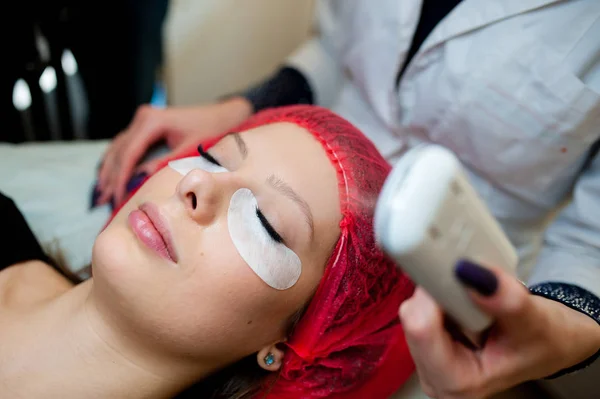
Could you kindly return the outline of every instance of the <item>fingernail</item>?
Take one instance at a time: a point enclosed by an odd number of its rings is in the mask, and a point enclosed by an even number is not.
[[[99,205],[99,201],[101,196],[101,192],[98,185],[95,185],[92,192],[90,204],[90,209],[92,209]]]
[[[498,285],[498,281],[493,272],[483,267],[468,261],[464,260],[459,262],[458,262],[455,268],[455,273],[458,279],[465,285],[473,289],[484,296],[491,296],[497,291]]]
[[[143,172],[141,172],[134,176],[130,179],[126,186],[126,192],[128,193],[130,192],[139,186],[147,177],[147,173]]]

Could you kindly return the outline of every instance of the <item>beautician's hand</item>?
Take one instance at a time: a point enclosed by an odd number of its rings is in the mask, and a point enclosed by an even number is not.
[[[137,164],[151,146],[160,141],[165,141],[171,151],[167,156],[173,156],[204,140],[214,137],[238,125],[250,116],[252,112],[252,105],[242,97],[236,97],[221,103],[200,106],[160,109],[145,105],[139,108],[130,125],[113,140],[105,154],[99,174],[99,187],[100,195],[98,204],[107,203],[113,195],[116,207],[124,200],[126,183],[132,175]],[[139,172],[153,173],[161,159],[149,162],[138,167]]]
[[[457,268],[457,274],[463,283],[470,288],[472,298],[482,309],[496,320],[482,349],[474,351],[453,340],[445,328],[443,312],[434,301],[422,288],[418,288],[412,298],[402,304],[400,308],[400,317],[404,327],[408,344],[415,361],[419,378],[425,394],[435,399],[476,399],[483,398],[527,381],[546,377],[583,361],[596,353],[600,347],[600,328],[594,320],[560,303],[533,295],[517,280],[499,269],[485,269],[469,263],[461,263]]]

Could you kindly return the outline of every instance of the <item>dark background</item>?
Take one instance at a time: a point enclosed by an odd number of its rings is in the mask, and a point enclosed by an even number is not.
[[[65,140],[73,139],[73,135],[61,62],[62,51],[67,48],[72,51],[76,59],[87,96],[89,115],[87,122],[87,137],[91,139],[110,138],[126,127],[139,105],[150,102],[153,92],[157,69],[162,63],[162,28],[168,8],[168,0],[106,0],[102,1],[68,0],[23,0],[6,2],[0,12],[0,59],[3,66],[0,78],[0,141],[9,142],[21,142],[25,140],[21,117],[14,107],[12,101],[13,87],[18,78],[26,80],[32,92],[32,110],[37,140],[50,140],[42,96],[38,82],[40,76],[46,66],[51,65],[56,70],[58,83],[57,92],[60,123],[60,139]],[[50,46],[50,61],[43,62],[35,44],[35,28],[45,36]]]

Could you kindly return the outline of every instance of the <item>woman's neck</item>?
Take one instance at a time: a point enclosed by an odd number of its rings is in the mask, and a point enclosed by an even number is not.
[[[119,329],[117,323],[107,320],[98,309],[92,296],[93,280],[88,280],[28,314],[20,316],[12,325],[20,324],[20,328],[11,328],[3,343],[8,345],[0,345],[0,354],[5,359],[0,359],[0,391],[11,392],[10,397],[21,398],[37,397],[52,398],[162,398],[172,396],[190,383],[206,374],[199,367],[164,355],[160,357],[150,348],[137,341],[135,336]],[[10,355],[1,353],[10,349]]]

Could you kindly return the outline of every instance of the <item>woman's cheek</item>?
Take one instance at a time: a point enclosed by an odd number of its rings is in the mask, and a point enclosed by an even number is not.
[[[184,257],[186,264],[179,266],[189,271],[186,278],[193,278],[199,290],[211,290],[218,287],[221,293],[228,294],[263,286],[268,288],[250,268],[239,254],[230,237],[226,225],[221,225],[202,230],[201,236],[193,237],[193,242],[189,242],[186,247],[193,249]]]

